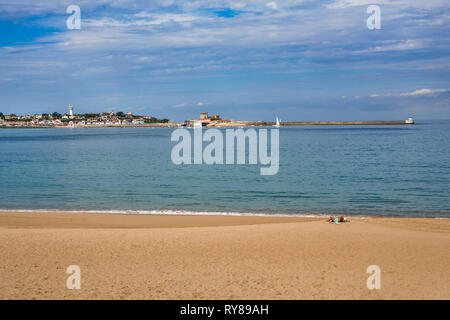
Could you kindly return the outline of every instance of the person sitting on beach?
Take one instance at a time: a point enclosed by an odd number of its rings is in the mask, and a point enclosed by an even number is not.
[[[351,221],[347,219],[342,216],[336,217],[330,216],[327,220],[327,222],[332,223],[344,223],[349,222]]]

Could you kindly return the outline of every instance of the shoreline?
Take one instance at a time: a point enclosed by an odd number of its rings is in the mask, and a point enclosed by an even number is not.
[[[326,223],[325,219],[272,217],[119,215],[111,214],[2,211],[0,215],[0,248],[2,255],[0,262],[0,299],[264,299],[450,299],[450,276],[448,269],[450,262],[450,219],[410,218],[382,218],[352,219],[350,223],[338,225]],[[78,265],[81,270],[81,290],[66,289],[66,268],[71,265]],[[365,270],[373,264],[381,268],[381,290],[369,290],[366,285],[368,275]]]
[[[118,227],[131,228],[152,228],[166,225],[170,227],[179,226],[204,226],[251,225],[279,223],[312,222],[325,222],[330,214],[285,215],[281,214],[218,214],[214,213],[208,214],[204,212],[197,214],[175,214],[153,213],[149,214],[135,213],[120,213],[114,212],[81,210],[77,211],[55,210],[8,210],[0,209],[0,228],[33,228],[37,226],[44,228],[60,227],[69,229],[83,227],[95,228],[97,226],[104,228]],[[351,221],[395,221],[432,222],[448,224],[450,234],[450,217],[427,217],[405,216],[380,216],[358,215],[343,215]],[[166,219],[162,225],[158,223]],[[340,216],[335,214],[330,216]]]
[[[129,209],[119,209],[117,210],[107,209],[102,210],[90,209],[66,210],[64,209],[0,209],[0,214],[4,212],[21,213],[48,213],[71,214],[96,214],[103,215],[138,216],[172,216],[176,217],[179,216],[218,217],[261,217],[276,218],[325,219],[331,216],[344,216],[353,219],[375,219],[379,218],[408,219],[450,219],[450,216],[438,215],[429,216],[397,214],[361,214],[331,213],[307,212],[287,213],[243,212],[233,211],[200,211],[188,210],[166,209],[151,210]]]
[[[18,210],[8,211],[0,210],[0,229],[5,228],[80,228],[158,228],[163,227],[174,228],[172,227],[225,226],[248,225],[259,224],[307,221],[317,220],[317,218],[309,217],[252,216],[210,215],[192,215],[148,214],[128,214],[106,213],[83,211],[26,211]]]

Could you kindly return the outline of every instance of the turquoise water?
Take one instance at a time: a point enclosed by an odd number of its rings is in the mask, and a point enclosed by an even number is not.
[[[177,166],[171,163],[170,152],[175,143],[170,141],[172,129],[164,128],[33,129],[0,129],[0,209],[24,209],[31,210],[50,209],[156,213],[200,213],[209,212],[232,213],[299,214],[309,213],[371,215],[398,215],[450,217],[450,121],[425,121],[413,126],[358,126],[292,127],[280,129],[280,170],[276,176],[260,176],[260,165],[205,165]]]

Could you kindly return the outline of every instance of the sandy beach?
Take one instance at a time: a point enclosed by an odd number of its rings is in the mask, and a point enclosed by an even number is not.
[[[450,219],[388,218],[357,218],[346,224],[334,225],[325,223],[324,219],[309,218],[204,216],[149,216],[50,212],[0,212],[0,299],[450,299]],[[66,267],[77,264],[81,269],[81,290],[66,289]],[[369,275],[366,271],[369,265],[378,265],[381,270],[381,290],[369,290],[365,284]]]

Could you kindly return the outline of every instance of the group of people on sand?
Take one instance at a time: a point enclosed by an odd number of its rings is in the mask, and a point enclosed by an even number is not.
[[[336,217],[330,216],[327,220],[327,222],[332,223],[343,223],[350,222],[350,220],[345,218],[342,216]]]

